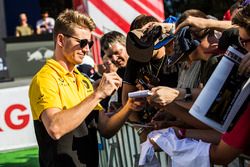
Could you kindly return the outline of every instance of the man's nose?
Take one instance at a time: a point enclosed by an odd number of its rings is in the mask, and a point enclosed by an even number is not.
[[[81,49],[85,52],[89,52],[90,50],[89,45],[88,44]]]
[[[111,58],[112,58],[113,61],[116,61],[118,58],[119,57],[115,54],[113,54]]]

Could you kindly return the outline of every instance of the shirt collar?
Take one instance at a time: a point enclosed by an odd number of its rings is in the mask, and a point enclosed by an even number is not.
[[[47,59],[46,62],[46,64],[56,71],[60,76],[64,76],[69,74],[70,72],[65,69],[62,65],[55,60],[53,59]],[[76,73],[77,75],[81,73],[77,70],[77,69],[75,66],[73,71],[75,75]]]

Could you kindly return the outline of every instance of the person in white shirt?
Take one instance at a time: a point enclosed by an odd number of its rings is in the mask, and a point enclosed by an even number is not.
[[[41,13],[42,19],[38,20],[36,24],[36,32],[38,35],[41,34],[52,33],[53,31],[53,27],[54,29],[55,22],[54,18],[49,17],[49,15],[48,11],[44,11]]]

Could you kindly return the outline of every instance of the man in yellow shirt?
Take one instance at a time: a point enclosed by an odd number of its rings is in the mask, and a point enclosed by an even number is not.
[[[70,10],[65,10],[57,18],[54,29],[54,37],[55,49],[53,59],[48,60],[42,68],[34,77],[30,86],[29,95],[31,108],[33,116],[36,135],[39,147],[39,161],[41,167],[53,166],[68,167],[77,166],[98,167],[98,155],[96,131],[98,129],[101,135],[105,137],[111,137],[117,132],[124,123],[131,112],[141,110],[144,105],[143,99],[128,99],[127,103],[121,108],[119,112],[110,118],[105,115],[99,102],[103,99],[110,95],[122,85],[122,79],[115,73],[110,73],[104,74],[98,87],[94,90],[89,80],[80,73],[75,66],[81,63],[83,58],[89,51],[93,43],[91,40],[91,33],[94,29],[95,25],[92,19],[76,11]]]

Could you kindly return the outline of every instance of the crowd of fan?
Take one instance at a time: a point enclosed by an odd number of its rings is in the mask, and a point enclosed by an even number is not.
[[[78,25],[82,24],[80,21],[74,24],[67,20],[70,15],[81,15],[73,11],[66,11],[60,15],[56,22],[54,37],[56,45],[54,59],[49,61],[33,79],[30,89],[30,98],[36,132],[40,149],[40,163],[62,163],[67,160],[62,157],[60,151],[55,153],[52,157],[48,155],[48,150],[55,147],[71,158],[73,162],[99,165],[98,162],[91,161],[92,158],[83,152],[93,152],[90,144],[96,137],[86,139],[84,137],[92,135],[92,128],[97,128],[90,123],[98,116],[91,110],[100,110],[104,108],[109,118],[100,111],[96,126],[102,135],[109,137],[116,133],[128,117],[128,122],[147,126],[137,130],[142,142],[146,141],[153,146],[155,151],[165,150],[149,136],[160,130],[167,128],[178,139],[173,142],[186,141],[187,137],[197,141],[201,140],[208,150],[206,158],[213,164],[227,164],[241,154],[250,155],[250,126],[249,122],[250,114],[249,94],[241,108],[242,114],[232,129],[225,133],[221,133],[195,118],[188,112],[198,96],[207,83],[211,75],[230,45],[242,50],[245,55],[238,66],[238,74],[249,80],[250,70],[250,7],[249,0],[236,3],[237,8],[233,7],[230,14],[231,20],[219,20],[199,10],[191,9],[184,12],[179,18],[169,17],[163,23],[151,16],[143,15],[137,16],[131,24],[129,32],[126,36],[116,31],[112,31],[103,35],[100,40],[103,59],[102,72],[81,65],[77,67],[84,75],[88,77],[94,86],[93,91],[87,79],[83,79],[84,83],[83,90],[87,89],[87,94],[76,96],[83,87],[72,93],[70,99],[63,101],[69,96],[58,91],[67,86],[63,81],[71,83],[70,79],[60,80],[59,74],[62,70],[61,65],[67,70],[68,74],[60,74],[70,78],[71,75],[77,79],[72,82],[82,84],[77,82],[78,72],[74,70],[75,64],[80,64],[77,55],[78,51],[84,54],[88,52],[94,42],[88,40],[94,24],[88,17],[83,16],[86,20],[85,27],[81,29]],[[43,20],[37,22],[36,33],[52,32],[54,21],[48,18],[48,14],[44,14]],[[17,29],[17,35],[34,33],[27,23],[26,15],[21,13],[22,26]],[[144,99],[130,99],[127,94],[139,90],[150,90],[151,95]],[[70,140],[73,144],[82,142],[81,137],[86,145],[77,145],[78,153],[73,152],[70,143],[64,142]],[[178,150],[174,150],[173,155],[169,153],[172,159],[182,158],[183,162],[188,164],[182,156],[177,158]],[[78,34],[84,34],[88,39],[77,39]],[[75,35],[63,32],[72,28]],[[58,140],[58,143],[46,144],[46,141]],[[198,157],[203,155],[196,152],[193,156]],[[90,149],[85,151],[81,150],[82,146]],[[70,48],[76,41],[78,45]],[[95,100],[97,94],[102,96]],[[70,112],[74,119],[68,117]],[[98,106],[100,98],[102,106]],[[122,78],[122,87],[119,79]],[[63,143],[70,147],[65,148]],[[64,25],[63,21],[70,23]],[[181,156],[186,152],[182,150]],[[71,84],[73,89],[76,84]],[[91,120],[86,119],[91,115]],[[80,138],[76,141],[75,136]],[[60,72],[53,72],[55,69]],[[75,155],[79,158],[74,159]],[[57,82],[61,84],[58,87]],[[72,100],[73,96],[76,100]]]
[[[116,71],[123,80],[123,85],[115,94],[102,102],[108,112],[112,112],[127,101],[129,92],[146,89],[150,89],[153,95],[147,98],[148,102],[144,112],[134,113],[129,117],[129,122],[149,125],[154,128],[146,128],[139,130],[141,141],[145,141],[148,133],[155,129],[160,129],[172,127],[179,139],[188,138],[205,141],[211,144],[209,152],[211,164],[227,164],[241,154],[249,154],[250,127],[248,122],[250,110],[249,101],[248,97],[243,108],[244,112],[232,130],[224,134],[217,131],[193,117],[188,112],[197,97],[207,82],[228,47],[233,45],[245,49],[246,53],[239,67],[239,74],[249,77],[250,53],[250,8],[249,1],[235,3],[225,16],[225,20],[219,20],[196,9],[187,10],[178,18],[177,22],[171,23],[169,22],[161,23],[151,16],[141,15],[135,18],[131,25],[129,33],[134,33],[137,37],[142,38],[134,30],[139,30],[148,35],[152,27],[162,26],[162,32],[170,36],[175,32],[175,39],[169,41],[162,47],[156,49],[151,53],[148,49],[132,48],[129,40],[121,33],[114,31],[104,34],[101,39],[101,44],[103,56],[103,64],[104,72],[108,73]],[[159,146],[152,141],[154,148],[159,150]],[[179,48],[185,45],[189,45],[190,49],[184,48]],[[181,53],[176,51],[177,47]]]

